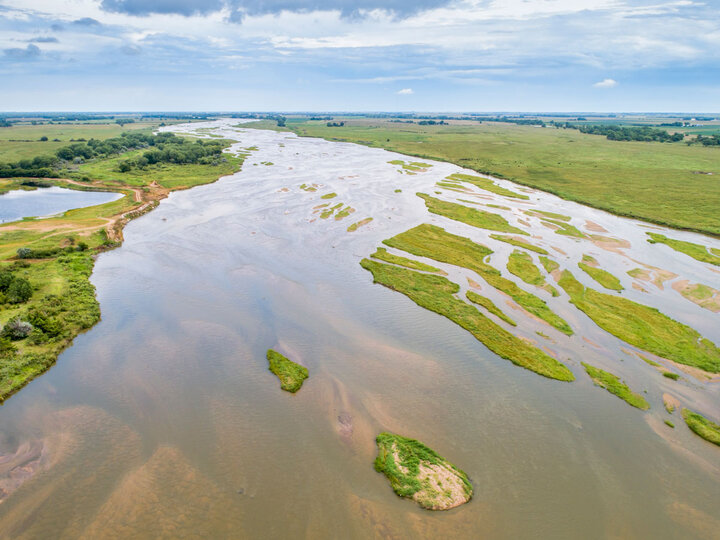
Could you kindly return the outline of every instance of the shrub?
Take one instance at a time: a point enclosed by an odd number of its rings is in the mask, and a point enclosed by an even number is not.
[[[11,303],[23,303],[30,299],[32,295],[32,286],[26,279],[18,277],[14,277],[7,290],[6,294],[7,300]]]
[[[16,317],[8,322],[3,328],[0,336],[12,340],[18,340],[26,338],[33,331],[33,327],[29,322],[23,321],[18,317]]]
[[[22,248],[18,248],[17,252],[17,256],[21,259],[28,258],[32,254],[32,250],[30,248],[24,247]]]

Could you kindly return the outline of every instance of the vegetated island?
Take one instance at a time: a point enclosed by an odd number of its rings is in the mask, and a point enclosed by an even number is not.
[[[307,368],[290,360],[286,357],[270,348],[267,352],[267,358],[269,365],[269,370],[278,377],[281,383],[281,389],[291,393],[295,393],[302,387],[304,380],[309,377],[309,372]]]
[[[194,140],[169,133],[151,134],[150,128],[120,134],[103,124],[63,124],[64,133],[83,135],[64,146],[49,142],[32,144],[32,152],[53,152],[0,166],[0,173],[14,178],[0,180],[2,190],[55,185],[72,189],[122,192],[124,197],[105,204],[71,210],[53,217],[0,224],[0,322],[4,325],[0,335],[0,403],[51,366],[78,334],[90,328],[100,320],[100,310],[90,278],[96,254],[122,245],[122,228],[127,222],[152,210],[172,191],[209,183],[239,170],[243,159],[223,152],[232,142],[227,140]],[[26,132],[42,133],[48,126],[23,126]],[[10,155],[3,144],[0,148],[0,162]]]
[[[421,507],[430,510],[447,510],[468,502],[472,498],[473,488],[466,473],[459,469],[419,441],[383,431],[376,439],[378,455],[375,461],[375,470],[384,473],[389,480],[393,489],[398,496],[412,499]]]
[[[650,406],[643,396],[633,392],[630,388],[615,375],[586,363],[582,362],[582,366],[596,385],[605,389],[616,396],[625,401],[632,406],[642,410],[648,410]]]
[[[700,414],[685,408],[682,411],[683,418],[690,429],[700,437],[716,445],[720,446],[720,425],[717,424],[709,420]]]

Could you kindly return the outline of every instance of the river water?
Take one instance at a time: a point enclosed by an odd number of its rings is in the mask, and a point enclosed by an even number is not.
[[[388,237],[428,221],[493,247],[492,264],[503,271],[511,246],[489,239],[489,232],[429,214],[417,191],[509,207],[495,210],[515,224],[527,219],[536,243],[547,248],[586,285],[601,288],[574,265],[588,253],[623,281],[624,296],[655,307],[720,343],[720,316],[686,300],[666,282],[663,289],[643,281],[639,291],[625,272],[642,263],[674,272],[678,278],[719,287],[720,275],[712,267],[645,240],[645,231],[659,229],[527,189],[530,201],[518,201],[476,190],[474,196],[437,188],[434,184],[460,168],[436,161],[428,171],[409,176],[387,161],[409,158],[378,149],[233,126],[237,119],[171,128],[182,131],[205,128],[240,141],[233,149],[255,147],[240,172],[213,184],[171,194],[157,209],[127,225],[123,247],[99,256],[93,277],[104,318],[61,356],[55,366],[0,408],[0,496],[0,535],[4,538],[376,538],[713,538],[720,529],[720,449],[692,435],[676,412],[674,431],[663,424],[662,393],[669,392],[689,407],[720,418],[719,384],[685,375],[673,382],[629,352],[634,349],[598,328],[566,300],[533,289],[577,331],[569,338],[507,306],[506,299],[486,286],[482,291],[519,322],[516,332],[553,352],[572,369],[578,380],[570,384],[545,379],[495,356],[463,329],[373,281],[358,263]],[[373,470],[374,437],[384,429],[421,440],[467,472],[476,488],[472,502],[447,512],[427,512],[394,494],[385,477]],[[568,214],[579,229],[599,226],[631,245],[622,249],[558,235],[521,211],[531,208]],[[579,363],[583,360],[621,375],[635,391],[645,391],[652,410],[643,413],[592,384]],[[310,377],[295,396],[281,391],[264,358],[270,347],[309,367]],[[344,220],[320,219],[314,209],[329,191],[357,210]],[[720,242],[690,233],[664,231],[670,236],[720,247]],[[440,264],[464,288],[472,273]],[[348,225],[367,216],[375,220],[349,234]],[[317,192],[300,190],[301,185],[319,184]]]
[[[54,186],[49,188],[40,188],[33,190],[14,190],[0,196],[0,223],[14,221],[33,216],[38,217],[53,215],[72,209],[103,204],[121,198],[122,194],[107,192],[96,192],[72,190]]]

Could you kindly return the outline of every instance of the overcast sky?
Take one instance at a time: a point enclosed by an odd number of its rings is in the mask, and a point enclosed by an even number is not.
[[[720,112],[720,0],[359,0],[51,0],[0,0],[0,109],[6,111],[212,110],[357,111],[671,111]]]

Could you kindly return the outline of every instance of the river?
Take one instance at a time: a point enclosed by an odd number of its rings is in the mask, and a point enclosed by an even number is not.
[[[156,210],[127,224],[123,247],[99,256],[93,275],[103,319],[59,357],[57,364],[0,408],[0,496],[0,535],[4,538],[376,538],[711,538],[719,531],[720,449],[692,435],[676,412],[674,431],[663,424],[662,394],[669,391],[693,408],[719,417],[720,385],[684,375],[677,383],[625,350],[635,350],[599,328],[566,300],[533,290],[572,325],[577,334],[569,339],[545,324],[508,309],[500,293],[482,290],[521,323],[514,332],[552,350],[578,377],[572,385],[546,379],[493,355],[464,329],[379,285],[357,264],[387,238],[426,221],[494,248],[491,262],[509,278],[504,262],[513,247],[488,238],[489,232],[430,214],[416,193],[442,191],[441,199],[468,199],[467,195],[434,186],[459,166],[423,160],[433,167],[413,175],[402,174],[392,160],[418,161],[379,149],[238,127],[236,119],[171,127],[181,133],[203,128],[239,141],[232,149],[252,148],[241,172],[211,184],[171,194]],[[718,284],[720,274],[710,266],[645,240],[647,230],[720,248],[719,241],[625,219],[499,180],[500,185],[529,194],[529,202],[478,191],[477,201],[507,206],[496,210],[515,224],[529,207],[566,214],[579,229],[599,226],[631,246],[611,251],[590,242],[559,235],[542,225],[532,228],[533,242],[549,249],[569,267],[588,253],[624,282],[623,296],[655,307],[720,344],[720,316],[685,299],[667,282],[662,290],[648,282],[638,291],[626,271],[644,264],[668,270],[694,283]],[[447,512],[428,512],[394,494],[386,478],[373,470],[374,437],[384,429],[419,439],[467,472],[476,490],[470,503]],[[617,373],[651,402],[651,410],[643,413],[592,384],[579,365],[582,360]],[[309,367],[310,377],[295,396],[281,391],[264,358],[270,347]],[[313,207],[335,201],[351,205],[356,211],[343,220],[321,219]],[[464,290],[471,272],[441,265]],[[346,227],[367,216],[374,220],[351,234]],[[588,286],[600,287],[575,267],[574,275]],[[300,189],[300,185],[320,185],[315,193]],[[330,202],[319,198],[330,191],[338,194]]]

